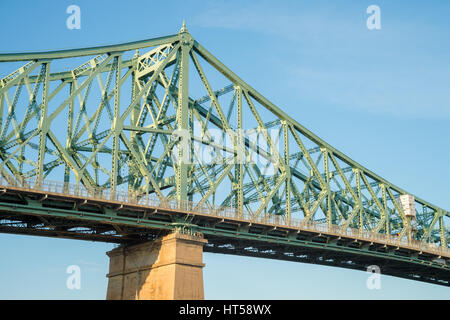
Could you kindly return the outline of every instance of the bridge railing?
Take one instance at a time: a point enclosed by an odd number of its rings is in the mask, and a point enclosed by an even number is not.
[[[425,243],[419,240],[404,237],[400,238],[394,235],[378,233],[373,232],[369,230],[364,230],[336,225],[330,225],[313,221],[306,221],[292,218],[288,220],[285,216],[266,214],[255,216],[248,212],[232,207],[219,207],[206,204],[200,204],[189,201],[179,201],[171,199],[160,199],[153,195],[147,194],[137,194],[123,190],[112,191],[108,189],[87,189],[81,184],[76,184],[46,180],[40,181],[33,179],[24,179],[20,181],[15,180],[9,181],[0,175],[0,187],[16,187],[25,190],[45,192],[81,197],[96,200],[114,201],[127,204],[153,207],[165,209],[182,211],[195,214],[203,214],[225,218],[238,219],[246,221],[250,223],[259,223],[271,225],[275,228],[285,226],[296,228],[302,230],[330,234],[368,241],[374,241],[383,243],[387,245],[410,248],[415,250],[431,252],[441,256],[450,257],[450,249],[438,245],[433,243]]]

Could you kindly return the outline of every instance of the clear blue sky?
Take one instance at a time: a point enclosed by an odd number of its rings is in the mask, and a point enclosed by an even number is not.
[[[302,124],[329,143],[366,167],[412,193],[448,210],[450,206],[449,186],[450,140],[450,41],[450,2],[442,1],[208,1],[72,1],[1,1],[0,6],[1,52],[41,51],[113,44],[162,36],[178,32],[184,17],[191,33],[199,42],[248,83]],[[205,297],[209,299],[450,299],[449,288],[385,276],[381,277],[381,290],[369,290],[365,287],[368,273],[306,264],[209,254],[205,254]],[[106,294],[108,262],[105,252],[113,248],[111,244],[0,234],[0,299],[104,299]],[[66,7],[76,3],[81,9],[81,30],[67,30],[66,25]],[[366,8],[373,3],[381,8],[381,30],[368,30],[366,26]],[[68,265],[80,265],[82,274],[81,290],[67,290],[66,285]]]

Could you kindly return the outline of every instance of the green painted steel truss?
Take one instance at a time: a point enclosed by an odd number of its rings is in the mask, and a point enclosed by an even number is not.
[[[138,196],[150,194],[160,198],[192,201],[201,205],[233,207],[252,216],[275,215],[284,220],[302,219],[303,223],[313,221],[393,235],[447,248],[449,241],[448,224],[450,213],[414,196],[415,219],[408,215],[398,198],[407,192],[360,165],[316,136],[265,98],[230,70],[194,39],[184,26],[177,35],[118,45],[41,53],[0,54],[0,165],[1,176],[12,184],[29,179],[40,181],[48,179],[73,183],[89,191],[108,190],[113,193],[123,189]]]

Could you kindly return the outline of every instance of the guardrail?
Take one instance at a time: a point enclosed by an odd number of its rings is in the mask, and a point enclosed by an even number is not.
[[[180,201],[168,199],[160,199],[152,195],[138,195],[128,191],[118,190],[114,192],[107,189],[96,189],[88,190],[83,185],[45,180],[41,182],[34,179],[25,179],[21,181],[9,181],[0,175],[0,187],[15,187],[25,190],[45,192],[61,194],[66,196],[70,195],[95,200],[99,200],[114,201],[134,205],[146,206],[181,211],[189,213],[196,213],[226,218],[244,220],[253,223],[258,223],[276,226],[295,228],[301,230],[354,238],[359,240],[380,242],[387,245],[413,249],[419,251],[428,252],[448,258],[450,257],[450,249],[431,243],[425,243],[421,241],[413,239],[409,239],[405,236],[401,238],[388,234],[376,233],[369,230],[363,230],[352,228],[343,228],[338,225],[329,225],[326,223],[319,223],[312,221],[304,222],[303,220],[290,218],[289,222],[285,216],[267,215],[252,216],[249,212],[231,207],[215,207],[203,204],[202,206],[190,201]]]

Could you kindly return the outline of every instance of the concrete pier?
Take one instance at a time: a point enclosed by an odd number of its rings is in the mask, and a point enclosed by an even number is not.
[[[204,265],[202,260],[203,252],[203,246],[207,241],[200,235],[194,235],[175,232],[154,241],[128,246],[121,246],[106,253],[110,259],[110,266],[108,276],[107,300],[199,300],[204,299],[203,272]]]

